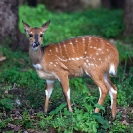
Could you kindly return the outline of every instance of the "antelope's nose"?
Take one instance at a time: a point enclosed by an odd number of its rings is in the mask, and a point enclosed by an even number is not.
[[[37,41],[36,43],[35,41],[36,46],[40,45],[41,44]]]
[[[39,41],[35,42],[32,44],[33,48],[37,47],[41,44],[38,42]]]

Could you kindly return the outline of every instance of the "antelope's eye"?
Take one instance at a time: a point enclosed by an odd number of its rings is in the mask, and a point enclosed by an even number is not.
[[[43,34],[40,34],[40,37],[43,37]]]
[[[29,34],[29,37],[33,37],[33,34]]]

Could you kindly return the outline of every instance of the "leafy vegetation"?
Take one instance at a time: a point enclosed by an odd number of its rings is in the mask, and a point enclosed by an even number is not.
[[[19,50],[14,52],[8,46],[8,41],[6,46],[0,46],[0,50],[7,58],[5,62],[0,62],[0,128],[0,132],[20,132],[26,130],[29,132],[36,132],[34,131],[43,132],[41,131],[49,132],[47,131],[70,133],[77,132],[100,133],[106,132],[113,133],[119,133],[132,132],[133,128],[133,102],[133,91],[132,93],[133,85],[133,66],[128,66],[128,59],[133,58],[133,52],[132,44],[125,45],[120,41],[114,41],[119,51],[120,55],[120,65],[118,69],[118,73],[117,77],[112,78],[113,83],[118,87],[118,110],[117,117],[115,121],[111,122],[109,105],[110,107],[110,99],[108,96],[105,102],[104,107],[96,104],[99,97],[99,93],[97,88],[91,79],[87,78],[76,78],[70,80],[71,94],[71,100],[73,107],[73,113],[69,112],[66,107],[66,103],[63,95],[61,87],[58,81],[55,82],[55,88],[50,101],[49,110],[50,110],[48,115],[43,113],[44,95],[45,81],[39,78],[36,73],[31,64],[27,53],[23,53]],[[122,11],[120,10],[95,9],[87,10],[82,12],[68,13],[54,13],[45,9],[44,5],[40,5],[36,8],[31,8],[27,6],[20,6],[19,11],[20,22],[19,23],[20,29],[23,33],[23,28],[21,20],[25,21],[32,26],[40,26],[45,22],[50,19],[51,23],[45,35],[44,46],[48,43],[54,43],[70,37],[76,36],[87,35],[85,34],[94,35],[99,35],[106,38],[110,38],[112,37],[117,38],[121,33],[123,29],[122,16]],[[98,106],[101,110],[101,112],[97,114],[94,113],[94,108]]]

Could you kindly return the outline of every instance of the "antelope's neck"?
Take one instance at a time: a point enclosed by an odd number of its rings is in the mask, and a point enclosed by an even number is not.
[[[32,64],[40,64],[40,63],[42,59],[42,57],[44,53],[44,51],[42,51],[41,47],[37,48],[39,49],[33,50],[31,46],[29,49],[29,55],[32,62]]]

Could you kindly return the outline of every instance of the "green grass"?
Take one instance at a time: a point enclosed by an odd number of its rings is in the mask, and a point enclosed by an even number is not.
[[[120,57],[120,62],[122,61],[125,63],[120,65],[118,69],[118,73],[116,77],[112,78],[113,83],[118,87],[118,107],[121,107],[122,109],[126,108],[129,125],[123,124],[123,112],[118,112],[116,120],[110,124],[110,119],[111,113],[109,108],[110,104],[110,100],[109,95],[107,98],[103,107],[96,104],[99,97],[99,93],[97,88],[93,82],[90,78],[76,78],[70,80],[71,96],[71,100],[73,107],[73,114],[69,113],[66,107],[66,102],[62,92],[62,88],[57,80],[54,85],[54,89],[49,106],[50,112],[47,116],[43,112],[45,84],[45,80],[39,79],[34,69],[32,69],[32,65],[29,59],[28,53],[23,53],[19,50],[14,52],[8,46],[8,41],[5,46],[0,46],[0,50],[7,58],[5,62],[0,62],[0,127],[0,131],[14,132],[15,126],[20,128],[20,132],[25,130],[29,130],[33,129],[37,131],[45,131],[47,132],[53,130],[60,132],[69,133],[77,132],[100,133],[106,132],[113,133],[119,133],[132,132],[133,123],[131,123],[133,119],[132,111],[133,105],[132,103],[133,99],[133,94],[132,90],[133,86],[133,66],[130,66],[130,69],[126,69],[129,67],[127,59],[133,58],[133,53],[132,44],[128,45],[124,45],[121,41],[116,41],[115,45],[116,45],[119,51]],[[40,5],[36,8],[31,8],[24,6],[19,7],[19,24],[21,32],[23,32],[23,26],[21,21],[22,19],[26,22],[32,26],[41,26],[45,22],[50,19],[51,23],[46,33],[45,32],[44,46],[48,43],[54,43],[70,37],[76,36],[87,35],[98,35],[107,38],[117,38],[121,33],[123,29],[122,17],[123,13],[121,10],[114,10],[100,9],[94,10],[92,9],[81,12],[69,13],[54,13],[46,10],[44,6]],[[95,105],[102,109],[99,114],[95,114],[94,111]],[[20,105],[15,102],[16,100],[20,100]],[[8,125],[13,124],[12,128]]]
[[[99,9],[95,10],[93,9],[81,12],[69,13],[58,13],[54,12],[54,13],[47,10],[46,9],[43,5],[40,5],[36,8],[30,8],[26,6],[22,6],[19,8],[20,12],[19,11],[20,20],[20,24],[19,22],[20,28],[20,29],[23,33],[23,26],[21,21],[23,20],[33,27],[40,26],[44,23],[49,20],[51,20],[51,22],[48,31],[47,29],[47,33],[45,36],[45,44],[52,42],[57,42],[67,38],[75,36],[88,35],[99,35],[108,38],[113,37],[117,37],[122,32],[124,27],[122,19],[123,15],[123,14],[122,10],[112,10],[112,11],[105,9]]]

